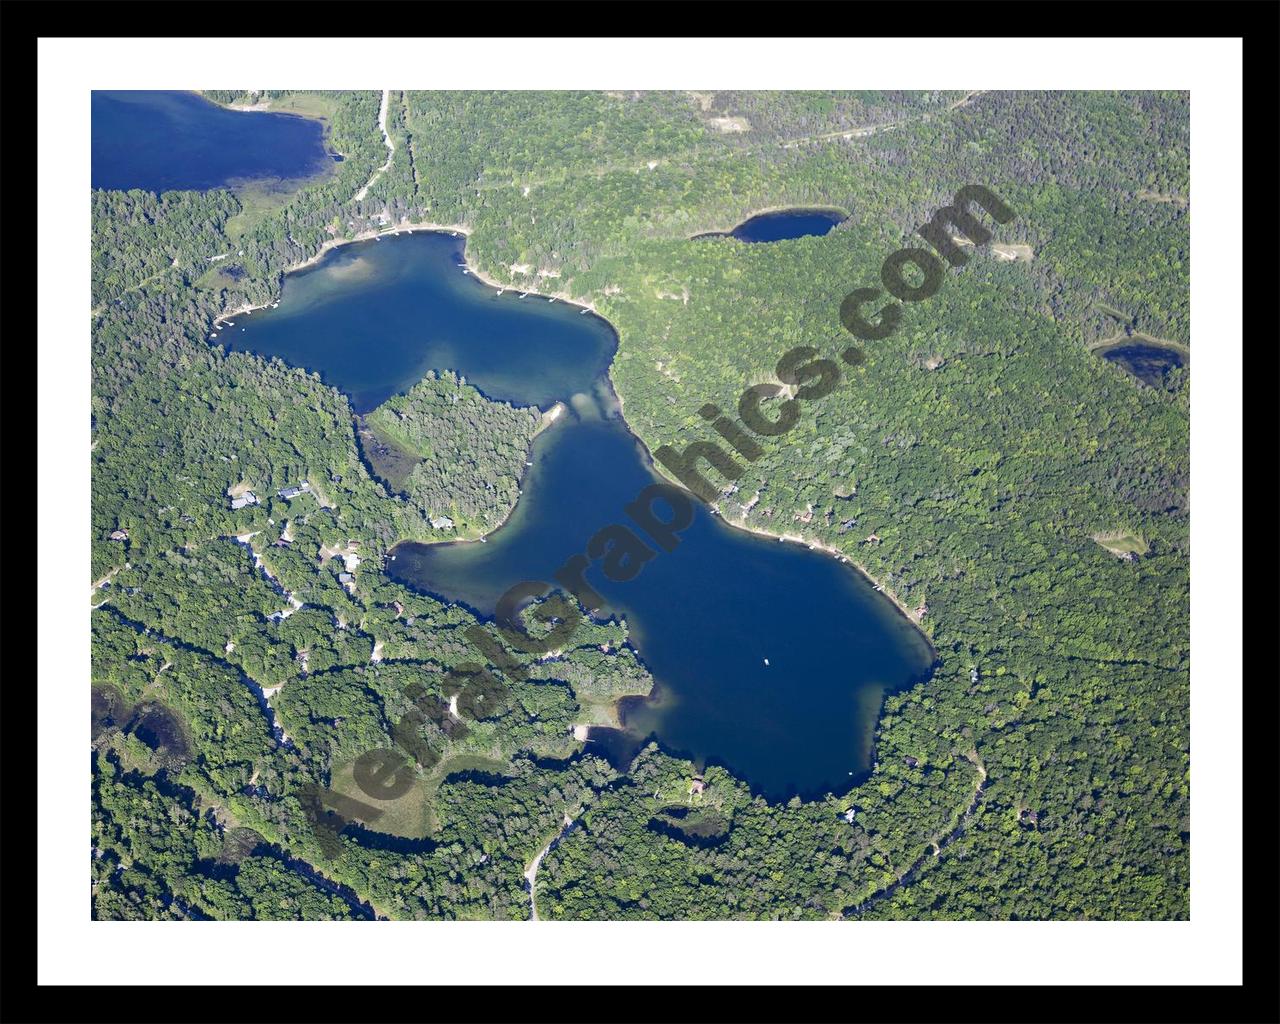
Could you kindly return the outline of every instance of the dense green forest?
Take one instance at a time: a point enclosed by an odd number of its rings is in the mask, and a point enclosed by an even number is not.
[[[387,482],[401,491],[429,517],[450,519],[449,531],[478,537],[496,528],[516,504],[524,463],[543,416],[538,410],[489,401],[450,372],[439,375],[432,373],[404,395],[393,397],[364,418],[373,443],[365,448],[391,448],[400,458],[400,469],[387,473]],[[390,463],[392,452],[382,452],[381,461]]]
[[[1185,919],[1189,913],[1189,371],[1149,388],[1088,349],[1127,328],[1189,346],[1188,96],[1184,93],[392,93],[387,107],[392,163],[378,125],[379,94],[205,93],[220,102],[287,101],[324,107],[338,172],[268,206],[233,191],[92,193],[93,911],[98,918],[528,918],[525,868],[557,835],[536,876],[540,918]],[[620,334],[612,375],[632,429],[651,448],[710,436],[697,411],[707,401],[730,409],[745,386],[770,379],[779,353],[804,344],[836,357],[849,341],[838,312],[849,290],[879,284],[881,263],[969,183],[988,186],[1017,214],[927,301],[907,305],[896,333],[865,345],[866,361],[736,482],[756,503],[718,502],[725,519],[767,531],[811,509],[805,535],[843,551],[921,619],[940,660],[930,681],[885,700],[872,775],[846,795],[772,805],[717,767],[692,795],[692,765],[651,746],[621,772],[574,738],[574,724],[604,720],[611,700],[652,688],[621,624],[584,621],[554,658],[506,649],[523,671],[500,708],[460,729],[449,713],[413,715],[411,707],[446,700],[446,677],[476,659],[472,614],[394,585],[379,570],[393,543],[488,531],[509,513],[539,414],[490,402],[451,375],[432,376],[363,419],[315,374],[208,343],[218,314],[276,298],[283,274],[333,242],[404,222],[466,225],[468,257],[488,276],[591,302]],[[690,237],[787,204],[835,207],[850,217],[829,235],[764,245]],[[358,755],[376,747],[403,752],[405,719],[435,757],[394,800],[373,801],[356,781]],[[306,802],[319,786],[367,804],[334,842],[324,842]],[[230,497],[248,489],[262,502],[233,510]]]

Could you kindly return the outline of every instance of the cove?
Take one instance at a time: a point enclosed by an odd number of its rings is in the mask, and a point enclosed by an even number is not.
[[[230,317],[231,326],[219,324],[217,342],[231,350],[244,349],[317,372],[325,382],[348,394],[355,412],[363,415],[419,381],[430,370],[453,369],[490,399],[547,408],[577,392],[587,392],[607,371],[616,343],[606,323],[575,308],[507,288],[502,296],[463,271],[464,238],[446,233],[421,231],[341,246],[327,254],[321,262],[287,276],[279,306]]]
[[[407,586],[491,615],[500,594],[523,580],[546,580],[606,524],[629,523],[623,508],[658,477],[644,445],[628,431],[607,375],[617,339],[607,322],[566,303],[489,288],[462,270],[461,240],[446,234],[417,234],[341,247],[314,266],[287,278],[278,308],[233,318],[232,345],[307,367],[347,392],[359,413],[414,383],[427,369],[454,370],[491,397],[545,408],[562,400],[569,410],[536,439],[513,515],[483,543],[399,544],[385,562],[388,575]],[[633,645],[658,682],[652,697],[621,702],[624,743],[611,736],[610,749],[632,751],[647,737],[702,764],[721,763],[770,800],[845,791],[869,771],[874,730],[885,694],[928,678],[934,655],[924,638],[864,577],[825,553],[732,528],[694,498],[694,518],[674,552],[660,552],[629,582],[610,581],[593,564],[585,578],[628,623]]]
[[[826,209],[789,209],[764,213],[750,218],[727,232],[710,232],[694,236],[694,240],[730,237],[747,243],[764,243],[813,236],[824,236],[845,219],[846,215],[838,211]]]
[[[235,111],[223,108],[193,93],[168,91],[93,91],[91,103],[91,186],[98,189],[163,191],[176,190],[205,190],[249,183],[280,183],[316,176],[334,165],[333,157],[325,149],[323,123],[292,114]]]

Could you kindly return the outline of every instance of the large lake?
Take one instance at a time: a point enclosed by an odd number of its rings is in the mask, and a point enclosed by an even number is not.
[[[172,190],[205,190],[249,183],[270,184],[317,176],[334,164],[325,148],[322,122],[290,114],[235,111],[218,106],[193,93],[165,91],[93,91],[91,105],[91,187],[117,190],[140,189],[156,192]]]
[[[518,504],[509,521],[483,543],[402,544],[386,568],[400,582],[491,615],[498,595],[522,580],[547,580],[604,525],[629,522],[622,508],[656,477],[646,450],[621,420],[607,374],[617,340],[607,322],[574,306],[508,290],[502,295],[462,271],[462,239],[445,234],[420,233],[341,247],[315,266],[287,278],[279,308],[238,317],[218,340],[307,367],[349,394],[358,413],[411,386],[428,369],[454,369],[491,397],[544,407],[563,400],[571,410],[536,440]],[[659,552],[631,582],[611,582],[593,566],[585,577],[629,624],[633,644],[660,684],[653,699],[625,701],[624,724],[633,741],[652,735],[668,750],[726,766],[770,799],[845,791],[869,770],[874,729],[885,693],[925,679],[932,666],[932,651],[917,630],[858,573],[829,555],[731,528],[694,499],[695,517],[674,553]]]

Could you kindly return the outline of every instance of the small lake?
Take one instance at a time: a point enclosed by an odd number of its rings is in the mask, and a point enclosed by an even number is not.
[[[287,279],[279,308],[236,319],[229,335],[234,346],[306,366],[349,393],[359,413],[414,384],[428,369],[455,369],[491,397],[544,407],[563,400],[570,410],[536,439],[515,512],[485,543],[401,544],[385,567],[392,577],[407,585],[492,615],[497,598],[518,581],[551,578],[602,526],[629,522],[622,509],[657,478],[647,452],[622,419],[606,373],[617,339],[607,322],[574,306],[507,291],[503,296],[461,271],[461,239],[445,234],[423,233],[342,247],[314,266]],[[594,566],[585,578],[628,623],[636,650],[659,682],[654,698],[623,702],[627,742],[610,746],[632,750],[642,738],[654,735],[667,750],[725,766],[771,799],[845,791],[869,770],[874,729],[885,694],[928,678],[934,655],[921,634],[857,572],[825,553],[732,529],[695,499],[695,516],[674,552],[660,552],[630,582],[611,582]]]
[[[317,176],[334,166],[334,157],[326,151],[322,121],[283,113],[231,111],[190,92],[162,91],[94,91],[91,103],[91,187],[117,190],[140,189],[156,192],[175,190],[203,190],[247,184],[277,184]]]
[[[1118,344],[1096,350],[1102,357],[1117,364],[1147,385],[1160,388],[1168,371],[1187,364],[1188,358],[1180,351],[1172,347],[1147,343],[1135,337],[1133,341]]]
[[[743,242],[764,243],[810,236],[824,236],[847,217],[839,211],[812,209],[794,209],[766,213],[750,218],[728,232],[711,232],[695,236],[695,240],[702,239],[731,237]]]

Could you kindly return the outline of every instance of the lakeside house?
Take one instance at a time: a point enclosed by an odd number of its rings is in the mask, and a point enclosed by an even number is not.
[[[433,529],[451,529],[455,526],[453,521],[450,517],[444,516],[439,517],[431,517],[430,522]]]
[[[690,795],[700,795],[706,790],[706,782],[700,776],[694,776],[691,782],[689,790]]]

